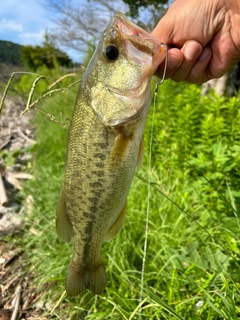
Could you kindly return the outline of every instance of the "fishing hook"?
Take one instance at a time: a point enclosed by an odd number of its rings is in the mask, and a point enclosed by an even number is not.
[[[160,81],[156,84],[154,89],[154,93],[157,93],[158,91],[158,86],[162,84],[164,82],[165,78],[166,72],[168,61],[168,46],[166,44],[162,43],[163,46],[165,47],[166,51],[165,65],[164,66],[163,75],[161,81]]]

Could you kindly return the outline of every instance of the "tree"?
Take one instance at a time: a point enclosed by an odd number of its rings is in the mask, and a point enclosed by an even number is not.
[[[130,9],[128,13],[132,18],[138,18],[140,14],[140,10],[143,9],[150,9],[152,12],[153,13],[163,9],[163,5],[169,4],[167,3],[170,1],[166,0],[124,0],[122,1],[128,5]],[[159,14],[156,15],[159,16]]]
[[[46,7],[54,13],[57,18],[54,19],[56,26],[51,35],[53,38],[59,45],[72,48],[88,55],[90,45],[92,51],[95,48],[96,42],[99,37],[101,32],[105,29],[111,18],[117,11],[120,11],[131,16],[133,21],[148,31],[151,31],[160,18],[165,12],[166,10],[163,4],[167,3],[167,0],[137,0],[136,2],[132,0],[117,0],[113,1],[109,0],[85,0],[85,2],[78,0],[41,0],[45,7]],[[139,17],[140,11],[144,9],[144,14]]]
[[[21,59],[20,61],[21,55],[21,45],[13,43],[9,41],[0,40],[0,62],[12,64],[17,65],[21,65]]]
[[[38,68],[45,66],[50,69],[54,68],[58,63],[58,65],[68,67],[72,65],[72,61],[71,60],[66,53],[57,48],[54,42],[51,38],[47,32],[46,32],[42,46],[37,45],[33,46],[29,45],[22,47],[21,52],[22,50],[22,58],[24,65],[30,69],[30,70],[37,71]]]
[[[88,52],[89,45],[94,49],[96,41],[99,37],[100,33],[104,30],[110,19],[116,11],[121,11],[126,12],[128,8],[123,2],[122,0],[111,1],[107,0],[88,0],[84,2],[68,0],[42,0],[42,4],[54,13],[56,17],[53,21],[55,22],[56,26],[50,36],[60,45],[74,49],[84,53]]]

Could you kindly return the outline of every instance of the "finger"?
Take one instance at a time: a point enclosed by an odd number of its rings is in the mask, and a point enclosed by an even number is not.
[[[179,49],[175,48],[172,48],[168,50],[167,68],[166,71],[165,79],[171,78],[171,77],[177,69],[182,63],[184,59],[183,53]],[[162,78],[164,71],[166,60],[164,60],[159,66],[155,74],[161,78]]]
[[[207,46],[203,49],[202,53],[199,58],[195,64],[192,68],[187,78],[186,79],[187,82],[192,83],[198,84],[203,83],[214,77],[210,77],[209,75],[208,68],[209,67],[209,63],[211,59],[212,55],[212,51],[210,47],[208,46]]]
[[[203,47],[198,41],[192,40],[187,40],[181,50],[184,56],[184,59],[182,63],[176,70],[171,77],[175,82],[183,81],[188,77],[190,73],[192,68],[202,53]]]

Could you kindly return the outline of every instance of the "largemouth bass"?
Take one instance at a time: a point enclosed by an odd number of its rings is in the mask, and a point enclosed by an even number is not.
[[[117,13],[102,35],[96,50],[83,76],[76,101],[69,132],[64,180],[57,208],[57,214],[56,227],[59,238],[67,242],[73,240],[73,254],[67,274],[66,289],[68,295],[74,296],[87,289],[97,294],[101,294],[106,286],[106,274],[104,265],[101,255],[101,248],[104,241],[109,241],[118,234],[123,225],[126,213],[127,198],[136,166],[140,167],[143,156],[143,133],[151,99],[150,94],[150,80],[160,62],[164,60],[166,53],[165,48],[160,41],[130,21],[122,13]]]

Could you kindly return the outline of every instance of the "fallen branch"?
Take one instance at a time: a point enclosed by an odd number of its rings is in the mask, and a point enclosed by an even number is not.
[[[2,178],[1,172],[0,174],[0,205],[6,205],[8,202],[8,200],[6,192]]]
[[[16,291],[16,295],[13,301],[14,307],[13,314],[12,312],[11,320],[16,320],[18,316],[20,303],[21,295],[21,286],[17,286]]]
[[[29,144],[33,145],[36,144],[36,141],[27,137],[21,130],[22,129],[18,129],[17,131],[20,136],[24,139],[25,139],[25,142],[26,140]]]

